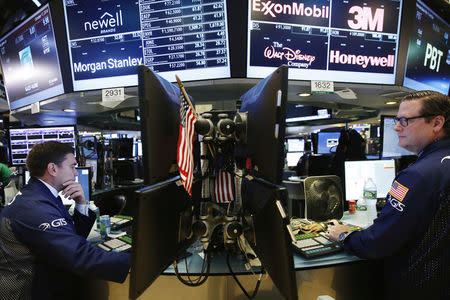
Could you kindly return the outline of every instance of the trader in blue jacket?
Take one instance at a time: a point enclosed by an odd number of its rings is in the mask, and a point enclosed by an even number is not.
[[[420,91],[408,95],[402,100],[397,115],[394,129],[398,134],[400,146],[419,155],[417,161],[397,175],[386,198],[386,203],[379,217],[375,219],[373,225],[362,231],[350,232],[348,226],[342,225],[330,226],[328,230],[330,237],[341,242],[347,252],[367,259],[384,259],[384,273],[385,299],[450,299],[450,157],[450,98],[439,93],[428,91]]]
[[[95,213],[89,210],[81,185],[75,181],[77,174],[73,148],[66,144],[53,141],[35,145],[27,156],[26,164],[31,176],[29,182],[16,196],[8,206],[3,209],[0,215],[0,299],[75,299],[74,290],[81,290],[86,287],[77,285],[76,275],[80,275],[84,278],[94,278],[119,282],[124,282],[130,267],[130,255],[126,253],[111,253],[91,245],[86,239],[95,220]],[[58,195],[60,191],[77,203],[73,217],[69,214]]]

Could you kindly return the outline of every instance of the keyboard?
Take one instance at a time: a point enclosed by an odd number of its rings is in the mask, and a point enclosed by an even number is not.
[[[107,251],[122,252],[127,252],[131,250],[132,244],[132,240],[130,236],[126,235],[117,238],[111,239],[101,243],[97,244],[98,247],[102,249]]]
[[[337,243],[326,237],[317,233],[311,233],[309,234],[301,234],[296,236],[296,242],[292,242],[293,249],[302,256],[306,258],[312,258],[321,256],[342,251],[342,247]]]
[[[111,230],[119,230],[121,229],[132,225],[132,222],[133,218],[131,217],[127,216],[115,215],[117,216],[113,216],[110,218],[111,226]]]

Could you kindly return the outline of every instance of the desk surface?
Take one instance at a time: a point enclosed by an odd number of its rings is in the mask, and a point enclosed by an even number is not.
[[[340,264],[363,260],[353,255],[349,255],[343,251],[336,253],[314,258],[307,259],[295,253],[294,254],[294,266],[296,271],[306,269],[328,267]],[[184,259],[178,262],[178,269],[181,274],[186,274],[186,268],[191,275],[200,274],[203,263],[203,258],[198,254],[199,250],[194,249],[187,250],[194,254],[186,259],[186,262]],[[346,212],[341,220],[343,222],[359,226],[364,228],[370,226],[373,222],[373,215],[368,211],[358,211],[354,214],[350,214]],[[219,254],[212,258],[210,270],[210,275],[222,275],[230,273],[226,262],[226,254]],[[230,264],[234,273],[239,274],[248,274],[252,272],[246,269],[243,260],[236,257],[230,257]],[[162,273],[166,275],[172,275],[175,273],[173,264]],[[252,270],[258,273],[261,269],[257,267]]]

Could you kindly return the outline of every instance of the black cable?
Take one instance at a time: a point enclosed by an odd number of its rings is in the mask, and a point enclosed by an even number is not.
[[[206,281],[209,276],[210,270],[210,252],[206,250],[206,255],[202,265],[202,268],[199,276],[197,280],[192,280],[189,274],[185,275],[187,276],[187,280],[181,277],[181,275],[178,271],[177,263],[178,262],[174,261],[174,267],[175,273],[180,282],[188,286],[194,287],[202,285]],[[186,269],[187,274],[188,272],[186,258],[185,257]],[[205,265],[206,263],[207,268],[205,274]]]
[[[248,293],[239,281],[236,276],[231,267],[230,260],[230,256],[231,255],[227,254],[226,260],[229,271],[235,281],[243,292],[247,297],[247,298],[251,299],[255,298],[259,289],[261,281],[261,275],[257,282],[254,290],[251,296]]]

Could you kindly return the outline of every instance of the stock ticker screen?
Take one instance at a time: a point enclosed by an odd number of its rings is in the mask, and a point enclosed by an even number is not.
[[[144,0],[135,1],[119,0],[112,1],[92,0],[88,1],[78,0],[65,0],[65,13],[73,79],[74,91],[121,86],[137,85],[137,66],[144,64],[169,81],[175,81],[175,73],[183,80],[195,80],[230,77],[226,6],[226,0],[176,0],[166,1]]]
[[[401,1],[397,0],[358,1],[336,0],[306,0],[302,1],[282,0],[269,1],[257,0],[249,0],[248,45],[248,57],[247,76],[259,78],[266,76],[277,66],[285,63],[290,67],[289,74],[289,79],[307,80],[322,80],[387,84],[394,84],[395,76],[399,36]]]
[[[449,42],[450,26],[434,12],[420,1],[417,1],[414,21],[412,27],[407,59],[407,64],[404,81],[404,86],[416,90],[432,90],[440,92],[446,95],[449,93],[450,83],[450,46]]]
[[[64,93],[64,88],[58,56],[54,30],[49,5],[45,5],[13,30],[0,39],[0,58],[7,97],[11,110],[12,110],[59,95]]]
[[[10,138],[10,143],[11,161],[12,165],[24,165],[26,162],[26,158],[29,152],[35,144],[51,141],[56,141],[68,144],[74,148],[76,139],[75,132],[75,126],[57,126],[53,127],[29,128],[13,128],[9,130]]]

